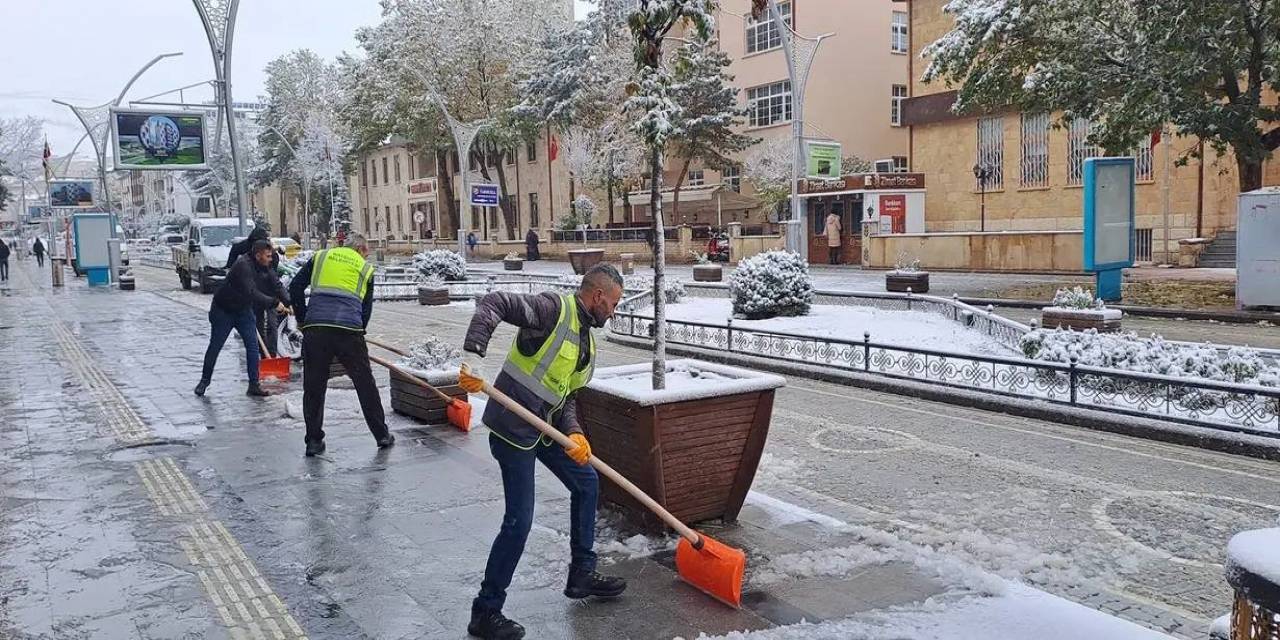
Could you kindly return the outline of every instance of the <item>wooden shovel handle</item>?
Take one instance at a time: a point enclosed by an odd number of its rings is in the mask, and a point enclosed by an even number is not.
[[[264,359],[271,357],[267,349],[267,347],[262,337],[260,332],[255,328],[255,335],[259,344],[261,352],[260,357]]]
[[[445,403],[453,403],[456,399],[446,394],[435,387],[427,383],[417,376],[386,360],[377,356],[369,355],[370,360],[393,371],[395,371],[405,377],[412,383],[431,391],[441,398]]]
[[[589,459],[590,465],[610,480],[625,490],[636,499],[661,518],[679,534],[690,541],[696,550],[702,547],[702,536],[687,526],[636,486],[600,459],[592,455]],[[485,381],[483,391],[489,396],[549,437],[566,449],[572,449],[578,447],[567,436]]]
[[[405,356],[408,354],[403,350],[375,339],[366,336],[365,339],[366,343],[373,345],[401,356]]]

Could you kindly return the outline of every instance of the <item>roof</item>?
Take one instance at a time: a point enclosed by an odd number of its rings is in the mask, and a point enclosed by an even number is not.
[[[719,205],[725,209],[752,209],[760,206],[760,201],[755,197],[743,195],[721,183],[715,183],[701,186],[680,188],[680,200],[682,204],[703,202],[708,203],[715,203],[719,200]],[[629,192],[629,197],[632,206],[648,207],[651,192],[647,189]],[[674,188],[668,188],[661,191],[663,203],[670,203],[674,201]],[[622,197],[617,197],[614,203],[620,206],[624,204]]]

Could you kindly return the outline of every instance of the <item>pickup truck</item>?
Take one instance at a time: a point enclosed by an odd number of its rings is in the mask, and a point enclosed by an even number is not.
[[[174,265],[183,289],[190,289],[193,283],[198,284],[201,293],[212,293],[226,275],[226,264],[232,244],[240,237],[238,218],[204,218],[192,220],[187,230],[185,242],[172,247]]]

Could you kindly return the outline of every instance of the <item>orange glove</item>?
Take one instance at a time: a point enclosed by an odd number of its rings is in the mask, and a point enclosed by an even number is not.
[[[586,465],[592,453],[590,444],[584,434],[579,433],[575,433],[568,436],[571,441],[577,446],[571,449],[567,449],[566,452],[573,461],[580,465]]]
[[[459,386],[469,393],[480,393],[483,389],[485,381],[481,376],[479,371],[475,370],[464,362],[460,370],[459,379]]]

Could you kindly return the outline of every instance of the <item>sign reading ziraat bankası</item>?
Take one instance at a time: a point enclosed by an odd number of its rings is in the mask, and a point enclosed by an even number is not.
[[[498,206],[499,202],[499,189],[497,184],[472,184],[470,187],[470,201],[472,206]]]
[[[110,120],[117,169],[160,170],[196,170],[208,168],[205,144],[205,114],[197,111],[161,111],[141,109],[111,109]]]
[[[806,156],[806,178],[820,180],[832,180],[840,178],[841,172],[842,147],[840,142],[808,140],[805,142]]]

